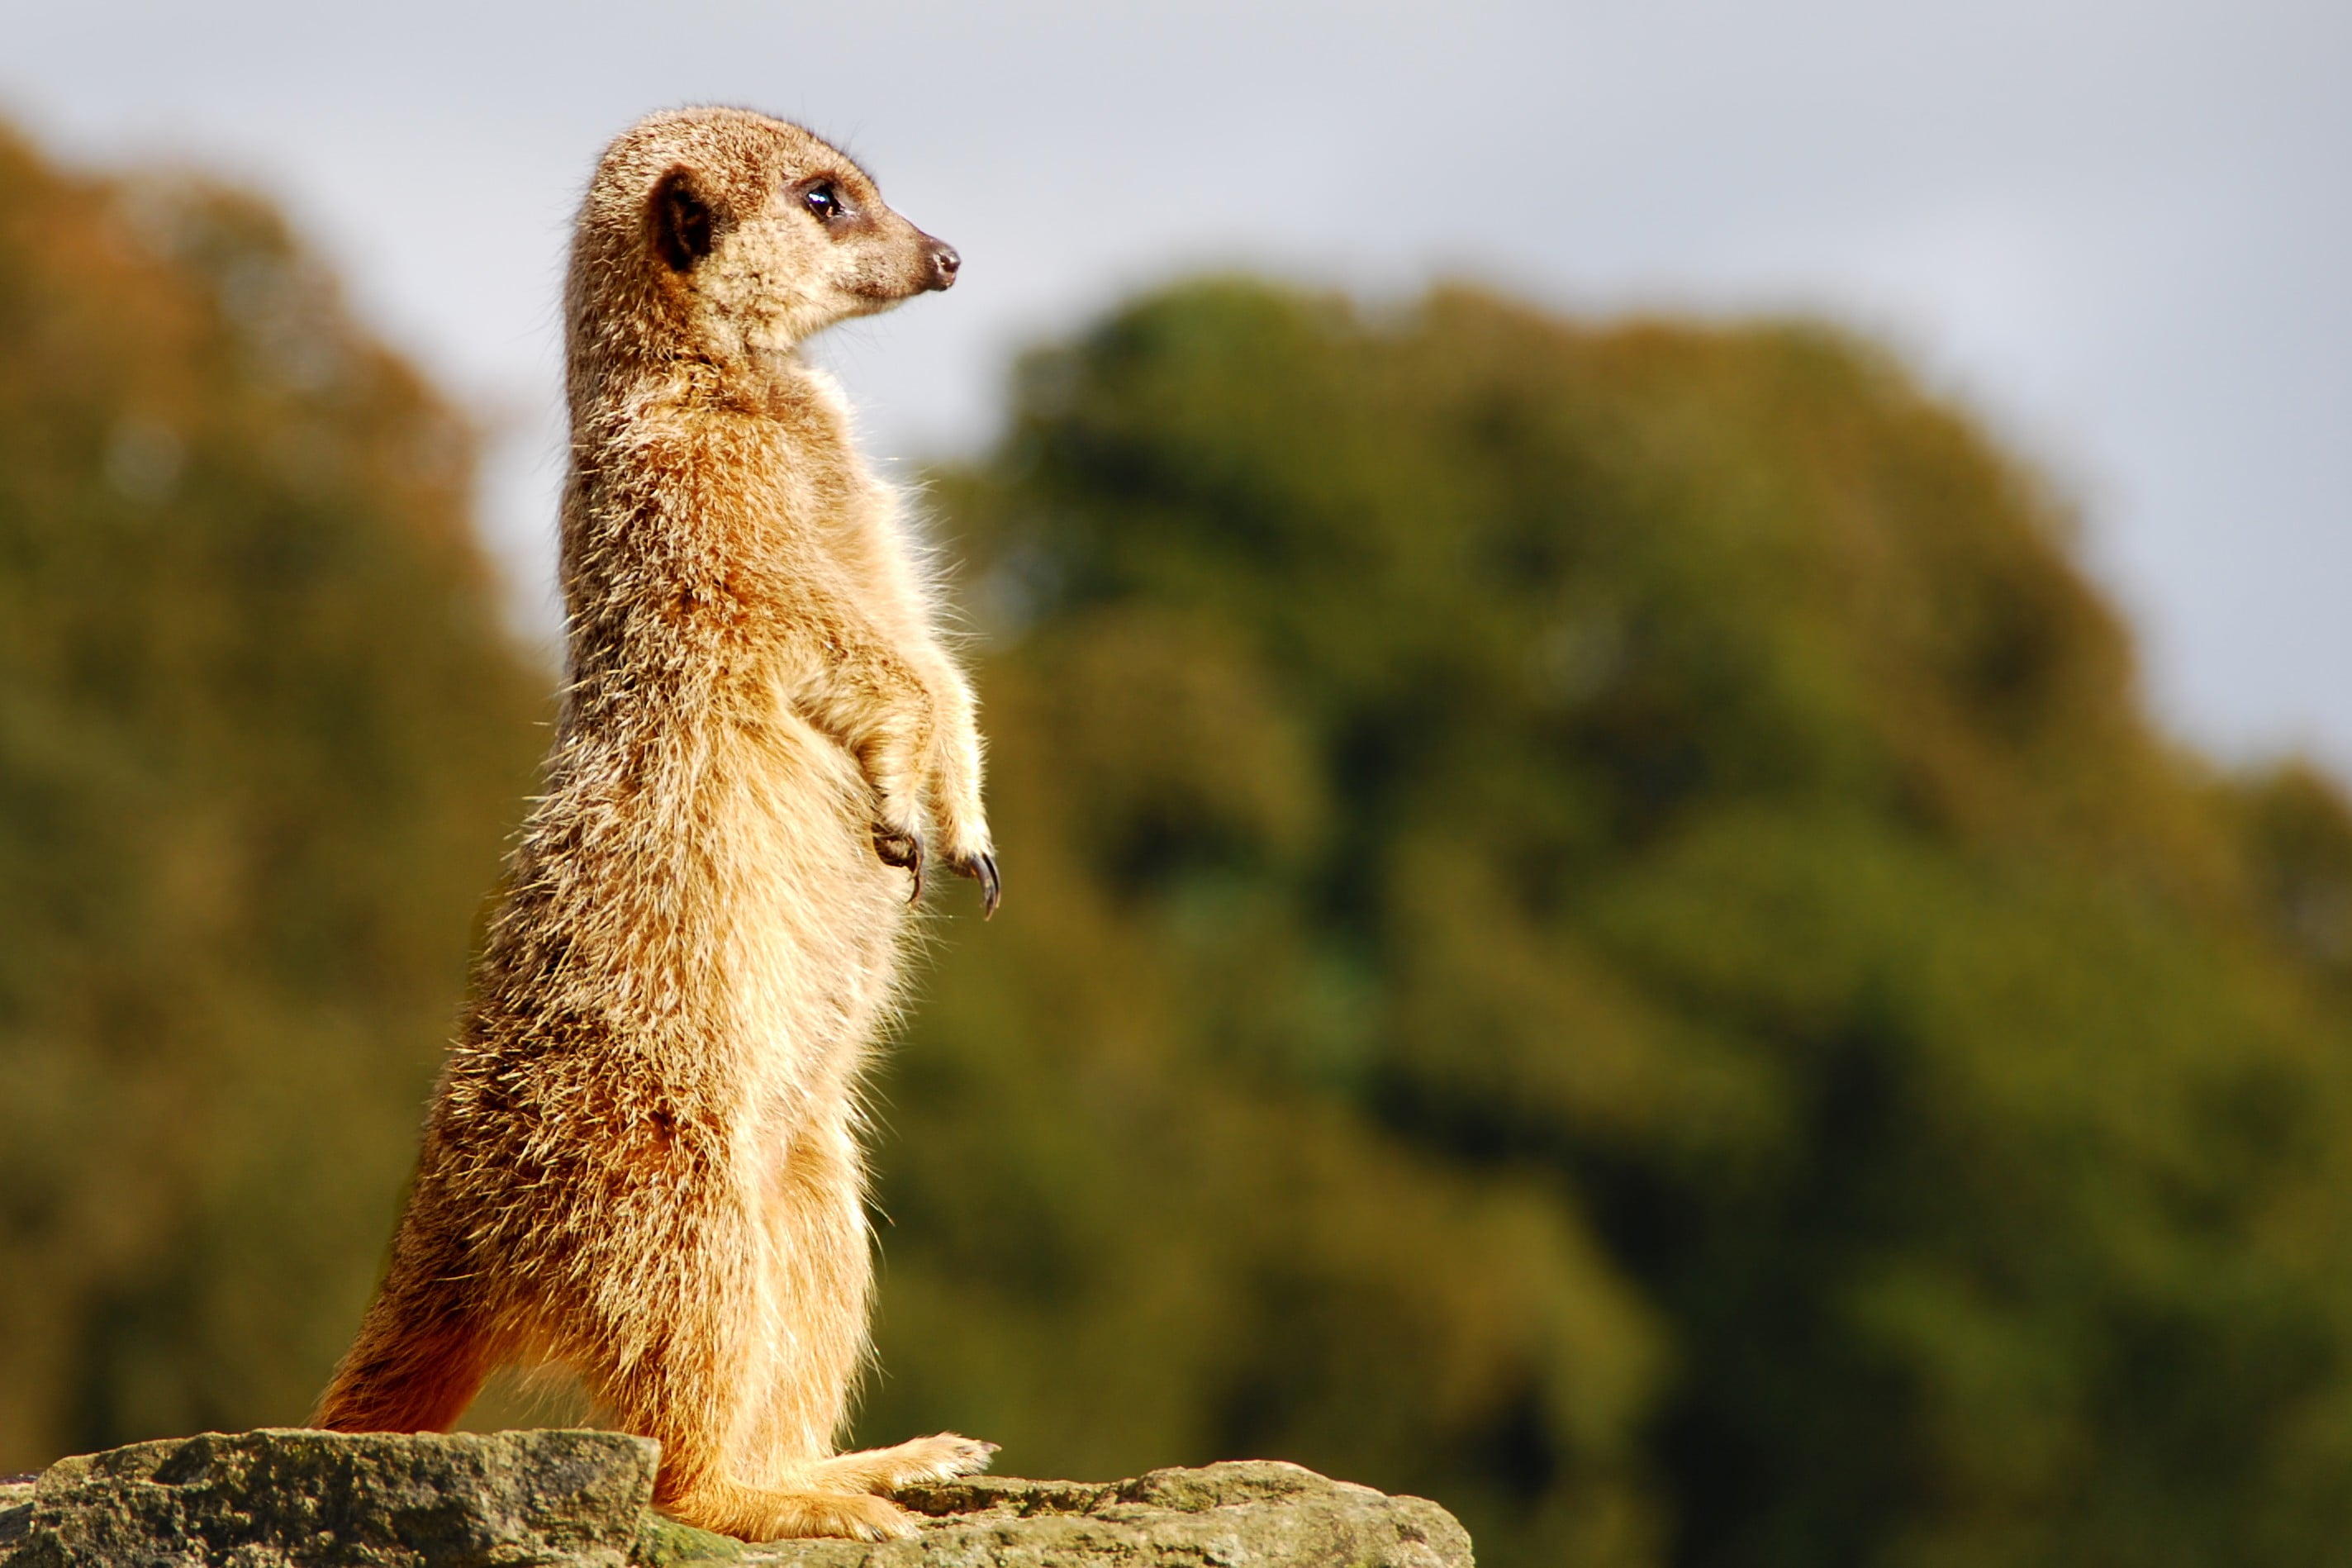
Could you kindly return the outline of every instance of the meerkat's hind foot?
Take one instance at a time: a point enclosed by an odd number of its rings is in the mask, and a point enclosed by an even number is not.
[[[913,1483],[945,1480],[985,1470],[999,1446],[949,1432],[877,1449],[854,1451],[814,1462],[802,1474],[806,1484],[829,1490],[861,1493],[887,1492]]]
[[[682,1522],[752,1542],[820,1537],[880,1542],[913,1535],[919,1527],[914,1516],[886,1499],[862,1491],[778,1489],[728,1483],[711,1484],[662,1504],[664,1511]]]

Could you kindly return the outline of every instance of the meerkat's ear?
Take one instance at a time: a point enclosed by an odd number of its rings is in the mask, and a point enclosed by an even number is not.
[[[649,214],[656,249],[674,270],[684,272],[709,252],[732,226],[730,216],[705,196],[692,171],[681,164],[667,172],[655,187]]]

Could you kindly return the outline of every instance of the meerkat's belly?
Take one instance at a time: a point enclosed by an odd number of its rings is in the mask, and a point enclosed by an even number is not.
[[[882,866],[874,855],[866,787],[848,754],[792,714],[735,731],[714,761],[706,861],[711,871],[721,995],[740,1062],[751,1078],[746,1107],[760,1121],[791,1123],[845,1095],[881,1026],[894,987],[896,950],[905,916],[902,875]]]

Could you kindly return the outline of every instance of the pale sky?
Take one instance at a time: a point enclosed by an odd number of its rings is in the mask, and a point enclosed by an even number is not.
[[[165,157],[220,170],[279,199],[348,277],[362,314],[505,430],[486,484],[485,526],[545,626],[557,473],[555,299],[570,208],[604,140],[646,109],[698,101],[737,102],[803,121],[862,159],[895,205],[963,252],[959,287],[827,342],[879,455],[899,462],[975,450],[992,436],[1008,354],[1145,284],[1206,265],[1242,265],[1389,295],[1442,273],[1490,281],[1566,310],[1814,311],[1879,332],[2036,458],[2083,507],[2086,559],[2136,619],[2157,708],[2181,733],[2235,756],[2304,747],[2352,777],[2352,6],[2344,0],[2043,0],[1364,4],[148,4],[0,0],[0,109],[57,153],[91,163]]]

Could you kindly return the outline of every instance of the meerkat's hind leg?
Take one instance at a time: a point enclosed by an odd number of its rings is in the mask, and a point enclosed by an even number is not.
[[[849,1493],[884,1493],[909,1484],[949,1479],[986,1470],[999,1446],[948,1432],[881,1448],[845,1453],[810,1463],[797,1471],[795,1480],[819,1489]]]
[[[348,1432],[407,1432],[447,1430],[479,1391],[494,1358],[491,1346],[461,1286],[404,1258],[393,1271],[364,1316],[361,1331],[310,1418],[313,1428]]]
[[[919,1528],[915,1517],[887,1500],[861,1492],[784,1489],[751,1486],[714,1477],[703,1480],[672,1497],[656,1496],[657,1506],[681,1522],[755,1542],[790,1539],[829,1537],[877,1542],[909,1536]]]

